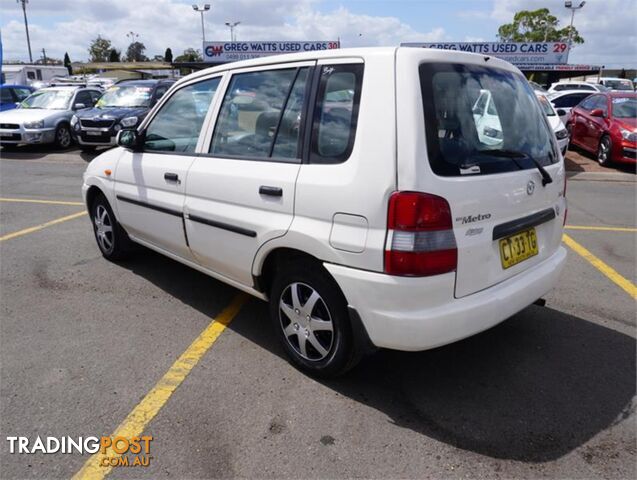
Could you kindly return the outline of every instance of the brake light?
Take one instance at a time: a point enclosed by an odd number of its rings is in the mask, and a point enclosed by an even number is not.
[[[452,225],[450,206],[444,198],[431,194],[415,192],[394,192],[389,199],[388,218],[388,243],[385,253],[385,272],[392,275],[409,276],[430,276],[454,271],[457,266],[457,248]]]

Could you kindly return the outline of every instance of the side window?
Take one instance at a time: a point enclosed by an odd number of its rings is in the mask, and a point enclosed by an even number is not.
[[[595,98],[594,104],[592,108],[595,109],[600,109],[603,111],[604,115],[607,115],[608,111],[607,102],[606,98],[602,95],[596,95]],[[584,101],[588,101],[588,98],[587,100]]]
[[[155,91],[155,96],[154,101],[155,103],[165,94],[168,89],[168,86],[166,85],[160,85],[162,86],[158,86]]]
[[[589,111],[597,107],[593,106],[595,105],[596,101],[599,96],[593,96],[586,99],[579,104],[578,107]]]
[[[363,64],[321,65],[319,86],[312,126],[312,134],[310,156],[310,163],[332,164],[346,161],[350,154],[353,147],[356,131],[360,101],[364,68]]]
[[[73,107],[77,104],[79,103],[84,104],[85,107],[89,107],[92,106],[92,100],[89,92],[87,91],[81,91],[77,93],[77,94],[74,101]]]
[[[37,80],[42,80],[42,71],[39,69],[37,69],[36,72]]]
[[[300,127],[302,123],[300,118],[307,81],[308,67],[250,72],[233,75],[225,95],[209,151],[212,155],[256,159],[298,158],[298,142]]]
[[[31,80],[35,80],[35,72],[31,71],[27,71],[27,78]]]
[[[554,102],[554,106],[557,108],[571,108],[577,105],[580,101],[588,96],[588,94],[570,94],[557,98]]]
[[[2,88],[1,90],[0,88],[1,101],[3,104],[6,103],[15,103],[15,101],[9,88]]]
[[[91,106],[93,106],[101,96],[102,94],[101,92],[95,91],[90,91],[91,99]]]
[[[21,101],[28,97],[31,93],[28,89],[24,88],[14,88],[13,90],[14,94],[17,99],[17,101]]]
[[[219,77],[184,87],[174,93],[162,107],[152,120],[146,129],[144,145],[144,151],[194,152],[204,120],[220,81]]]

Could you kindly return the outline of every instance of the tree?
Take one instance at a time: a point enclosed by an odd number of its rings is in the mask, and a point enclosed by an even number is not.
[[[173,60],[173,56],[171,48],[167,48],[164,55],[164,61],[168,63],[172,63]]]
[[[111,41],[101,37],[99,34],[96,39],[92,41],[88,51],[89,51],[89,60],[92,62],[104,62],[108,61],[111,49]]]
[[[121,52],[114,48],[110,50],[109,55],[109,62],[121,62]]]
[[[69,56],[67,52],[66,52],[64,56],[64,66],[67,68],[69,75],[72,75],[73,73],[71,61]]]
[[[148,61],[148,58],[143,54],[146,48],[144,44],[140,42],[136,41],[130,44],[127,49],[126,54],[126,61],[131,61],[135,62],[142,61]]]
[[[174,60],[175,63],[194,62],[199,62],[204,61],[199,51],[192,48],[187,48],[189,49],[184,50],[183,54],[176,57]]]
[[[517,12],[514,16],[512,23],[502,25],[499,27],[497,36],[501,42],[541,42],[545,41],[554,42],[567,42],[569,34],[570,27],[559,28],[559,20],[546,8],[542,8],[537,10],[531,11],[525,10]],[[584,44],[584,40],[573,26],[572,40],[573,44]]]

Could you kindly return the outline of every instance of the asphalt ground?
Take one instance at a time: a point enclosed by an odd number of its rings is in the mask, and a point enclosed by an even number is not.
[[[143,248],[130,262],[114,264],[100,256],[86,215],[23,233],[25,229],[79,213],[81,175],[90,157],[73,150],[52,155],[38,148],[0,154],[0,478],[68,478],[81,471],[89,475],[93,457],[76,454],[10,454],[7,436],[97,436],[138,431],[153,436],[150,467],[110,469],[111,478],[597,478],[636,478],[635,396],[636,392],[635,293],[635,182],[573,180],[568,187],[568,224],[588,229],[567,229],[567,235],[603,263],[588,260],[569,247],[569,260],[558,287],[547,298],[546,307],[532,306],[491,330],[453,345],[418,353],[379,351],[342,378],[326,381],[312,380],[289,365],[269,328],[266,304],[240,295],[237,290]],[[67,204],[19,202],[6,199],[71,202]],[[109,470],[101,466],[93,478],[103,477]],[[592,230],[587,227],[605,227],[619,230]]]

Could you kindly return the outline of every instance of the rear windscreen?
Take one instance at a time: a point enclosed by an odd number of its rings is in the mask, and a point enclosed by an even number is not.
[[[557,162],[559,158],[550,127],[532,89],[523,76],[509,71],[466,64],[430,63],[421,65],[419,69],[424,113],[428,155],[432,168],[436,174],[446,176],[488,174],[535,168],[534,160],[545,166]]]

